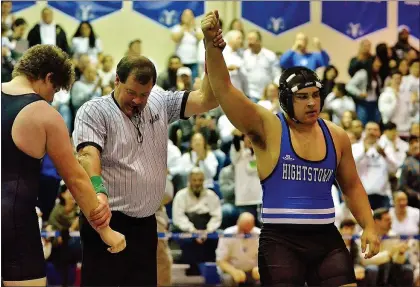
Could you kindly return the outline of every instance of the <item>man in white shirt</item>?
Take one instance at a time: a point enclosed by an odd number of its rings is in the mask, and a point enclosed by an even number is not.
[[[234,134],[233,143],[231,147],[230,156],[235,174],[235,206],[237,206],[240,213],[246,211],[251,212],[257,219],[258,215],[258,209],[262,202],[262,189],[257,169],[256,158],[250,139],[247,135],[243,135],[239,130],[235,130]]]
[[[280,72],[276,54],[272,51],[262,47],[262,37],[260,32],[255,30],[248,33],[248,49],[246,49],[243,56],[244,62],[244,69],[246,74],[248,86],[248,92],[247,96],[257,103],[262,97],[265,86],[270,83],[273,82]]]
[[[409,75],[403,76],[401,86],[401,90],[410,92],[412,102],[414,106],[412,110],[413,111],[411,121],[412,122],[418,122],[420,119],[419,105],[420,95],[420,60],[416,59],[418,60],[413,60],[410,64]]]
[[[412,101],[410,92],[402,90],[400,86],[402,78],[401,72],[397,71],[391,75],[391,85],[385,88],[381,94],[378,101],[378,107],[382,117],[383,122],[386,123],[390,121],[395,123],[397,125],[397,129],[400,136],[405,137],[409,137],[410,121],[411,115],[413,112],[414,106]]]
[[[395,234],[402,235],[419,235],[420,213],[419,209],[414,207],[408,206],[408,198],[406,194],[402,191],[398,191],[393,194],[394,207],[390,208],[390,214],[392,221],[392,230]]]
[[[217,264],[221,272],[222,278],[223,286],[237,286],[238,284],[245,283],[249,286],[254,284],[259,281],[258,262],[258,237],[260,233],[260,229],[255,226],[255,219],[253,215],[247,212],[245,212],[240,215],[236,225],[225,229],[224,234],[233,237],[220,238],[216,252],[216,256]],[[249,238],[234,237],[238,235],[249,236]]]
[[[247,88],[247,80],[243,68],[243,57],[242,53],[241,48],[243,44],[243,37],[241,32],[237,30],[231,30],[225,36],[227,43],[226,47],[223,52],[224,59],[229,70],[231,81],[234,86],[241,91],[246,94],[248,93]]]
[[[352,145],[352,149],[358,173],[364,187],[368,195],[371,208],[374,210],[381,207],[390,207],[391,188],[389,180],[389,173],[396,173],[396,167],[393,161],[390,160],[385,152],[377,143],[380,135],[379,125],[373,121],[366,124],[365,131],[365,137],[362,141]]]
[[[27,37],[29,44],[29,48],[38,44],[48,44],[55,45],[59,47],[64,51],[70,55],[70,49],[67,41],[67,37],[65,32],[62,27],[54,22],[52,9],[48,7],[44,7],[41,12],[41,21],[34,26],[29,32]]]
[[[395,164],[397,168],[401,167],[407,155],[409,148],[409,144],[401,139],[398,135],[397,128],[396,124],[392,123],[393,122],[389,122],[383,125],[383,135],[379,138],[378,144],[385,152],[388,156]]]
[[[189,186],[177,192],[173,202],[173,223],[176,229],[182,232],[189,232],[210,233],[214,232],[220,227],[222,220],[222,214],[221,203],[219,198],[214,191],[204,188],[204,173],[200,168],[196,167],[191,170],[189,177]],[[205,262],[214,262],[215,258],[215,252],[217,245],[217,240],[201,238],[195,239],[186,239],[179,242],[182,252],[183,262],[190,264],[190,268],[187,272],[187,275],[199,275],[198,263]]]

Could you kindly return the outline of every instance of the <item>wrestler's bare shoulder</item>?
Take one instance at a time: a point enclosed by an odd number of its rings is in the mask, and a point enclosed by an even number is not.
[[[324,120],[330,132],[334,142],[335,147],[337,151],[337,153],[341,153],[342,148],[345,144],[345,142],[349,140],[346,132],[343,128],[332,122],[327,120]]]

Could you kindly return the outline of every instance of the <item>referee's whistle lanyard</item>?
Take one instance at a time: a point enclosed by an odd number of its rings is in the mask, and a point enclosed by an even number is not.
[[[111,96],[114,102],[124,115],[125,116],[128,118],[138,132],[138,139],[139,143],[142,143],[143,141],[143,135],[141,131],[141,127],[143,122],[143,113],[139,111],[138,114],[135,115],[131,118],[126,115],[116,100],[114,94],[114,90],[111,94]],[[132,119],[133,117],[135,120],[134,122]]]

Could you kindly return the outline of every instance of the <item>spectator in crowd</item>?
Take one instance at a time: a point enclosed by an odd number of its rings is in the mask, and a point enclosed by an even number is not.
[[[53,209],[49,217],[48,222],[47,231],[57,231],[61,234],[53,240],[51,255],[49,259],[54,265],[61,275],[61,281],[63,286],[68,286],[69,282],[68,270],[71,264],[75,264],[81,260],[81,249],[79,238],[70,237],[70,233],[79,229],[79,223],[76,204],[71,194],[66,185],[62,185],[58,194],[58,202]]]
[[[279,102],[278,98],[279,88],[277,84],[273,83],[269,83],[264,89],[262,99],[257,103],[276,114],[280,112],[281,112],[280,102]]]
[[[412,114],[416,111],[413,111],[414,105],[410,92],[402,90],[400,88],[402,77],[401,73],[398,71],[394,71],[391,76],[391,82],[390,86],[385,88],[381,94],[378,103],[378,107],[381,114],[383,123],[392,122],[396,124],[399,136],[404,138],[408,138],[409,134],[411,114]]]
[[[380,122],[380,113],[378,107],[378,100],[381,92],[382,80],[379,74],[380,68],[382,64],[379,58],[375,58],[369,70],[362,69],[358,70],[346,85],[346,90],[353,98],[356,104],[356,109],[357,115],[364,125],[370,121]]]
[[[198,67],[197,63],[198,53],[198,42],[203,39],[203,35],[200,29],[196,26],[194,12],[189,9],[185,9],[182,14],[180,23],[172,28],[172,40],[177,44],[176,51],[176,55],[180,57],[181,61],[185,66],[190,68],[192,72],[192,77],[194,78],[198,76]]]
[[[15,41],[16,44],[14,49],[11,51],[12,53],[11,55],[14,60],[18,60],[29,47],[29,43],[27,39],[23,38],[26,33],[27,26],[27,22],[22,18],[18,18],[13,22],[12,29],[12,35],[8,37],[10,41]]]
[[[192,72],[190,68],[186,67],[179,67],[181,68],[177,69],[177,77],[176,88],[178,91],[187,90],[191,90],[193,85]]]
[[[347,96],[344,83],[335,83],[334,87],[331,92],[327,96],[324,103],[324,109],[331,111],[332,115],[332,120],[335,124],[339,125],[344,112],[349,111],[355,111],[356,109],[354,101],[351,97]]]
[[[371,42],[367,39],[365,39],[360,42],[360,45],[357,56],[353,57],[350,61],[349,65],[348,72],[351,77],[353,77],[355,73],[362,69],[368,71],[373,63],[374,57],[371,53]]]
[[[157,286],[172,286],[172,266],[173,260],[171,252],[169,247],[167,238],[158,238],[157,253]],[[166,211],[165,205],[172,201],[174,194],[174,188],[168,176],[167,178],[165,193],[162,203],[159,209],[156,213],[157,231],[161,233],[168,232],[169,222],[169,218]]]
[[[418,137],[412,135],[409,139],[409,150],[408,155],[403,164],[401,168],[401,173],[399,179],[399,189],[403,191],[407,194],[408,198],[408,202],[409,206],[413,207],[420,208],[420,142]]]
[[[53,17],[53,13],[52,8],[46,7],[42,9],[41,16],[41,21],[34,26],[29,32],[27,38],[29,42],[29,48],[38,44],[49,44],[57,46],[70,55],[70,49],[67,41],[67,37],[64,29],[60,25],[55,23]]]
[[[210,233],[214,232],[220,227],[222,219],[221,204],[220,200],[214,192],[204,187],[204,172],[198,167],[194,167],[189,174],[189,183],[188,187],[181,190],[176,193],[173,204],[173,214],[172,218],[175,229],[184,232],[191,232]],[[182,251],[183,262],[191,265],[186,275],[195,275],[199,274],[197,263],[212,261],[210,262],[215,262],[215,252],[217,245],[217,240],[208,240],[204,237],[201,238],[181,240],[179,243]]]
[[[392,49],[394,54],[396,58],[400,60],[404,59],[406,55],[409,51],[414,49],[415,51],[415,48],[411,46],[409,42],[410,32],[410,28],[405,25],[402,25],[398,27],[398,38],[396,43]]]
[[[1,24],[2,24],[6,25],[10,32],[11,32],[12,26],[15,21],[15,16],[11,13],[12,9],[12,1],[2,1],[1,4]],[[9,37],[12,34],[10,33],[8,34]]]
[[[242,20],[240,18],[236,18],[232,20],[228,28],[228,31],[236,30],[241,32],[242,36],[245,37],[245,31]]]
[[[104,55],[102,58],[101,67],[98,71],[98,76],[100,80],[102,89],[103,88],[109,86],[113,87],[116,76],[116,72],[113,68],[114,64],[114,60],[112,56],[110,55]]]
[[[323,74],[322,82],[323,88],[323,92],[327,95],[331,93],[332,92],[335,85],[335,81],[339,74],[337,69],[335,66],[331,65],[330,65],[326,67]]]
[[[82,54],[86,54],[89,56],[91,63],[96,64],[101,63],[103,50],[102,45],[100,38],[96,35],[92,26],[89,21],[81,21],[72,39],[72,50],[74,57],[78,57]]]
[[[355,137],[355,141],[358,142],[359,142],[362,138],[364,127],[363,123],[358,119],[356,119],[351,122],[351,124],[350,129],[353,134]]]
[[[214,181],[213,179],[217,172],[218,162],[216,157],[214,153],[210,149],[203,134],[199,133],[195,133],[191,138],[191,147],[189,152],[183,154],[181,158],[181,162],[183,167],[183,174],[186,175],[190,174],[194,167],[199,167],[203,171],[204,177],[204,187],[212,189],[214,188]]]
[[[239,213],[248,212],[252,214],[258,222],[258,210],[262,202],[262,189],[258,175],[256,160],[256,157],[250,140],[248,136],[242,134],[239,130],[235,130],[234,135],[233,142],[230,153],[231,162],[234,167],[235,179],[235,205],[238,209]]]
[[[400,61],[398,65],[398,71],[403,75],[401,76],[405,76],[409,74],[409,70],[408,61],[405,59],[404,59]]]
[[[80,80],[75,82],[70,92],[72,104],[74,109],[74,115],[76,115],[78,109],[86,102],[96,97],[101,97],[102,93],[101,92],[101,84],[102,86],[101,80],[97,75],[96,67],[92,63],[84,69],[83,76]]]
[[[273,81],[279,75],[279,69],[276,56],[274,52],[262,46],[262,34],[257,30],[249,31],[247,38],[249,48],[244,51],[243,60],[244,60],[243,65],[247,80],[248,88],[248,97],[255,102],[258,102],[262,97],[265,86]]]
[[[236,225],[225,229],[224,235],[233,236],[219,239],[216,255],[217,264],[220,271],[223,284],[223,286],[258,286],[260,276],[259,276],[257,260],[258,258],[258,237],[260,233],[260,229],[255,226],[255,218],[251,213],[245,212],[240,215]],[[251,236],[251,238],[239,238],[238,235]]]
[[[344,238],[344,242],[346,246],[350,253],[353,262],[355,275],[357,280],[358,286],[365,286],[365,280],[366,274],[365,269],[360,263],[359,249],[353,237],[356,233],[356,221],[353,219],[345,219],[340,222],[339,230],[341,234]]]
[[[378,144],[386,153],[389,157],[395,164],[397,168],[401,167],[406,157],[407,153],[409,149],[409,144],[398,136],[397,127],[394,123],[388,122],[382,126],[383,133],[378,142]]]
[[[410,93],[411,95],[412,110],[411,117],[410,121],[411,123],[420,121],[420,82],[420,60],[415,58],[410,64],[409,71],[409,75],[403,76],[400,88],[401,91],[405,91]]]
[[[363,141],[352,145],[353,154],[359,176],[368,196],[370,204],[373,209],[390,206],[391,188],[389,178],[389,174],[395,173],[397,169],[394,162],[390,160],[388,156],[378,144],[378,142],[380,135],[380,129],[378,124],[370,121],[365,128],[365,136]]]
[[[400,235],[416,235],[420,234],[420,213],[419,209],[414,207],[408,206],[408,199],[407,194],[402,191],[398,191],[393,194],[393,206],[389,212],[391,217],[392,223],[392,230],[395,234]]]
[[[408,252],[409,247],[406,241],[395,238],[396,239],[390,239],[382,240],[379,253],[373,257],[368,259],[365,259],[361,251],[361,245],[360,238],[356,241],[358,245],[361,264],[366,268],[366,272],[371,272],[369,286],[413,286],[413,265],[407,264]],[[380,237],[385,236],[395,236],[391,229],[393,223],[388,209],[384,208],[379,208],[374,211],[374,219],[378,234]],[[376,277],[372,275],[376,273]]]
[[[88,54],[82,54],[77,58],[73,58],[73,61],[75,65],[75,80],[78,81],[80,80],[86,68],[87,67],[92,63]]]
[[[376,56],[379,60],[381,63],[378,73],[381,79],[381,84],[380,88],[381,90],[384,86],[385,81],[388,76],[389,76],[391,71],[395,68],[396,68],[397,64],[393,57],[392,49],[385,43],[381,43],[376,46]]]
[[[55,107],[60,114],[63,118],[65,122],[70,134],[71,134],[73,127],[73,114],[70,105],[70,93],[67,91],[61,90],[56,93],[55,92],[53,103],[52,101],[52,106]]]
[[[296,66],[302,66],[310,69],[314,71],[321,67],[325,67],[329,64],[330,58],[327,52],[322,49],[321,43],[318,38],[314,38],[313,41],[316,51],[312,53],[307,51],[308,41],[308,37],[302,33],[298,33],[296,36],[295,42],[291,50],[285,52],[280,59],[280,65],[282,69],[287,69]]]
[[[244,39],[242,33],[237,30],[233,30],[228,32],[225,36],[226,41],[227,45],[223,52],[224,59],[228,68],[231,80],[233,85],[238,89],[242,91],[246,94],[248,94],[248,88],[246,75],[246,71],[244,71],[243,54],[242,48]]]
[[[351,124],[353,120],[357,119],[356,113],[352,111],[345,111],[342,115],[340,123],[340,125],[344,130],[348,130],[351,128]]]
[[[161,87],[162,89],[167,90],[173,90],[171,91],[177,90],[177,73],[178,69],[182,67],[182,63],[179,57],[175,55],[173,55],[169,58],[168,62],[167,69],[158,76],[157,81],[157,85]]]
[[[231,164],[222,168],[220,173],[219,178],[220,191],[223,199],[222,212],[223,217],[222,222],[221,228],[225,229],[228,227],[233,226],[236,222],[238,218],[239,214],[238,210],[235,205],[235,177],[234,166]]]

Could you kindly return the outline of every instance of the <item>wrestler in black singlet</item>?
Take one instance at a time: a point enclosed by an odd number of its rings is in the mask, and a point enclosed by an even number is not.
[[[36,94],[27,94],[16,96],[12,96],[2,92],[1,99],[2,136],[1,141],[1,216],[2,220],[1,229],[1,276],[4,281],[19,281],[36,279],[46,277],[45,266],[37,215],[35,209],[39,188],[39,183],[41,160],[28,156],[17,148],[12,138],[12,126],[19,112],[26,106],[32,103],[44,99]]]

